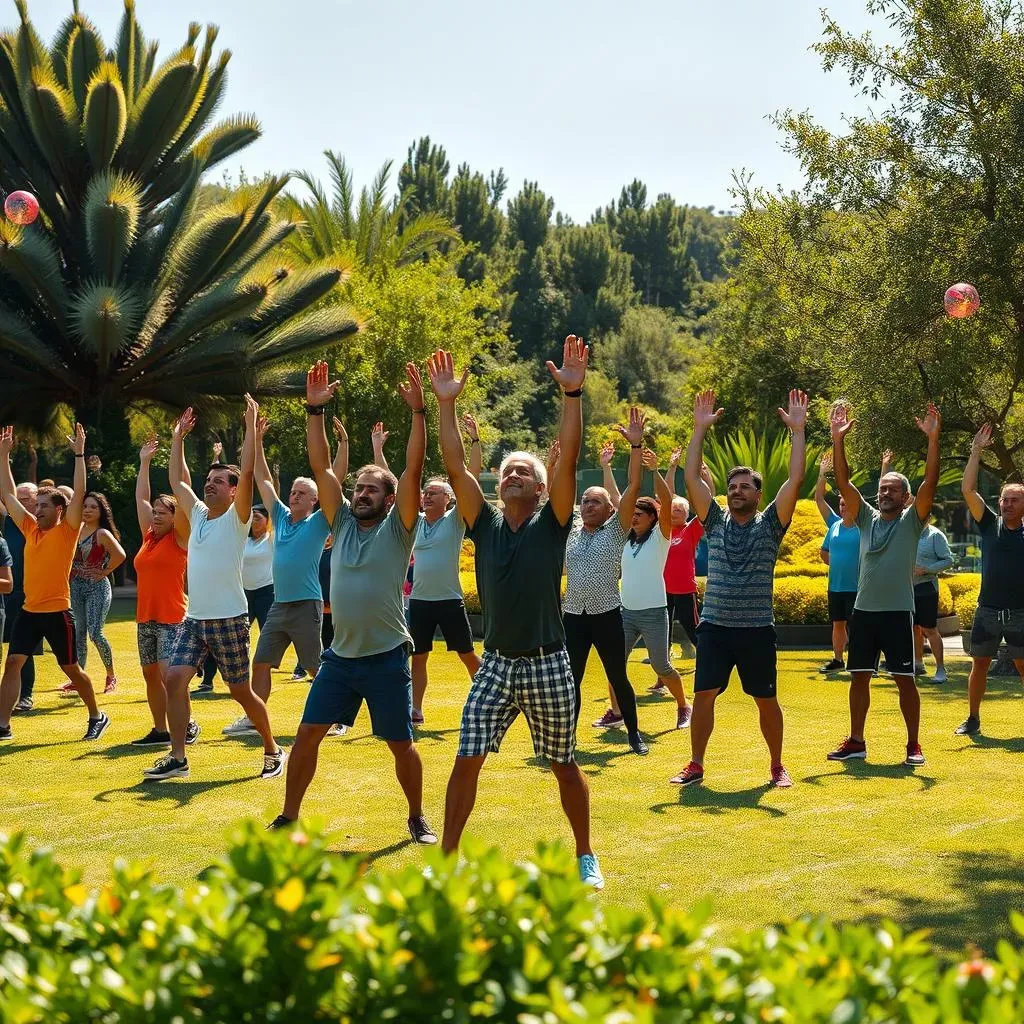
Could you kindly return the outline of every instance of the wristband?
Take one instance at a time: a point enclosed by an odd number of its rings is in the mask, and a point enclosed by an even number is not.
[[[634,445],[632,444],[630,445],[631,449],[636,450],[640,449],[644,446],[642,444],[638,444]]]
[[[480,439],[478,438],[471,438],[471,446],[480,444]]]
[[[325,412],[325,405],[317,406],[306,403],[305,408],[308,416],[323,416]]]
[[[75,453],[74,456],[76,458],[86,458],[86,455],[83,453]]]
[[[564,391],[563,393],[564,397],[569,398],[577,398],[582,396],[583,392],[583,388],[581,387],[573,391]]]

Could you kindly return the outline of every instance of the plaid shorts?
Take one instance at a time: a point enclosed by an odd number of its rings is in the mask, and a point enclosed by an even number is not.
[[[137,638],[140,661],[141,665],[145,666],[168,660],[172,652],[177,631],[178,625],[161,623],[154,621],[137,623]]]
[[[228,685],[246,685],[250,680],[249,667],[250,622],[247,613],[232,618],[201,620],[186,617],[178,628],[169,661],[170,666],[189,666],[200,672],[208,654],[213,657],[223,678]]]
[[[462,715],[458,756],[471,757],[498,751],[503,737],[521,711],[531,731],[535,754],[558,763],[572,763],[575,747],[575,688],[568,654],[564,648],[541,657],[511,659],[491,651],[484,651],[481,666],[474,677]]]

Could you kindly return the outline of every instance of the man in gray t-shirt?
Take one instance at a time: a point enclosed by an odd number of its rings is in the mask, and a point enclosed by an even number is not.
[[[372,464],[357,471],[351,504],[343,497],[341,483],[347,472],[347,437],[342,430],[338,460],[332,470],[323,418],[324,409],[339,384],[329,382],[326,362],[311,367],[307,379],[307,438],[310,464],[316,479],[323,514],[333,528],[330,595],[335,634],[311,686],[289,763],[284,810],[270,826],[282,829],[298,818],[302,798],[315,772],[319,745],[335,723],[351,726],[364,700],[368,706],[374,735],[386,741],[395,759],[396,773],[409,803],[408,830],[417,843],[432,844],[438,841],[422,813],[422,763],[413,742],[408,649],[410,642],[402,605],[402,587],[419,519],[420,484],[426,444],[424,398],[419,374],[414,364],[407,364],[407,382],[398,389],[413,413],[405,469],[399,481],[387,470]]]
[[[853,422],[846,404],[836,403],[831,414],[834,472],[837,485],[860,530],[860,566],[857,596],[850,621],[848,665],[851,675],[850,709],[851,723],[850,736],[826,756],[830,760],[841,761],[866,758],[864,730],[870,699],[870,682],[883,653],[899,689],[900,705],[907,727],[906,766],[917,766],[926,763],[919,742],[920,698],[914,681],[914,575],[919,537],[929,516],[939,476],[939,441],[941,418],[937,407],[930,403],[925,418],[914,421],[928,439],[926,475],[913,502],[908,479],[900,473],[885,473],[879,481],[877,509],[865,501],[851,482],[845,451],[845,436]]]

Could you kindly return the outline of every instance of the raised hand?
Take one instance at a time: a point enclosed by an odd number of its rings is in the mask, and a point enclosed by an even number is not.
[[[413,362],[409,362],[406,366],[407,381],[399,384],[398,389],[401,396],[413,412],[424,411],[424,400],[422,380],[419,370]],[[387,439],[387,432],[384,432],[384,439]],[[384,425],[380,424],[382,431]]]
[[[627,426],[615,425],[614,429],[633,446],[641,444],[643,440],[643,436],[646,425],[646,418],[639,408],[631,407],[629,413],[629,421]]]
[[[549,484],[560,457],[560,442],[557,438],[549,448],[546,461],[546,468]]]
[[[990,446],[993,440],[993,434],[991,424],[985,423],[978,430],[972,442],[972,448],[976,450],[980,451]]]
[[[833,440],[842,439],[848,432],[855,421],[850,416],[850,411],[848,406],[844,403],[836,403],[832,408],[830,412],[830,423],[831,433]]]
[[[139,452],[140,464],[148,464],[152,459],[159,447],[159,441],[155,434],[152,434],[141,447]]]
[[[657,473],[658,465],[658,460],[656,452],[646,447],[642,453],[642,463],[645,468]]]
[[[802,431],[805,427],[807,418],[808,400],[806,393],[797,389],[792,389],[789,393],[787,409],[778,408],[778,412],[781,420],[791,431]]]
[[[833,470],[833,456],[831,450],[827,450],[822,455],[820,461],[819,472],[822,477]]]
[[[941,415],[937,407],[934,403],[929,403],[926,413],[923,419],[915,418],[915,423],[919,429],[926,434],[930,441],[938,438],[941,426]]]
[[[94,454],[87,457],[86,462],[87,468],[90,472],[99,473],[102,469],[102,463],[100,457]]]
[[[609,441],[601,447],[599,454],[599,462],[602,467],[606,467],[610,466],[614,458],[615,452],[615,446],[613,442]]]
[[[212,452],[214,461],[218,462],[222,461],[224,450],[224,444],[219,440],[214,440],[212,447]]]
[[[174,436],[179,437],[183,440],[195,427],[196,422],[192,407],[188,407],[181,415],[175,424],[172,432]]]
[[[247,430],[255,430],[260,411],[258,403],[252,397],[249,393],[244,394],[245,403],[244,422]]]
[[[257,416],[255,423],[255,432],[257,441],[262,444],[264,440],[269,424],[269,419],[262,413]]]
[[[371,441],[374,451],[381,450],[389,437],[389,431],[386,430],[382,421],[378,421],[373,427],[371,433]]]
[[[682,456],[682,448],[678,446],[672,450],[669,461],[669,466],[673,468],[677,467]]]
[[[13,426],[7,426],[0,429],[0,457],[9,457],[15,442],[13,430]]]
[[[67,439],[75,455],[79,455],[84,454],[86,439],[86,433],[84,428],[81,423],[76,422],[75,427],[75,431],[73,436],[68,435]]]
[[[328,403],[334,396],[335,392],[340,385],[339,381],[330,382],[328,365],[326,361],[320,360],[311,367],[307,373],[306,392],[306,402],[312,406],[322,406]]]
[[[723,408],[715,409],[715,392],[711,389],[696,394],[694,402],[694,420],[695,426],[706,430],[721,418],[724,412]]]
[[[467,435],[471,441],[479,441],[479,433],[477,421],[471,414],[465,413],[462,417],[462,424]]]
[[[700,477],[710,491],[714,492],[714,481],[709,467],[706,462],[702,462],[700,473]]]
[[[584,343],[584,339],[571,335],[565,339],[563,350],[563,365],[559,369],[550,359],[544,364],[563,391],[575,391],[582,387],[585,379],[589,356],[589,347]]]
[[[437,350],[428,360],[427,364],[428,374],[432,388],[439,402],[454,402],[462,392],[468,379],[469,373],[468,367],[459,378],[456,374],[451,353],[445,350]]]
[[[336,416],[332,416],[332,424],[335,436],[338,441],[348,441],[348,437],[347,432],[340,418]]]
[[[894,458],[894,452],[888,448],[883,451],[882,456],[882,461],[887,464],[892,465]]]

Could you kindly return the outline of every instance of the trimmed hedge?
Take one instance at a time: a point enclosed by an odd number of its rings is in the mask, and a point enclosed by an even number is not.
[[[1024,1018],[1024,959],[1020,950],[1002,941],[995,962],[972,958],[951,967],[939,962],[922,933],[905,934],[894,924],[834,926],[820,917],[756,931],[728,945],[714,939],[705,908],[685,914],[652,898],[644,913],[608,906],[578,882],[574,859],[558,847],[540,846],[531,864],[512,865],[497,851],[467,844],[468,862],[458,865],[431,851],[432,877],[413,865],[400,871],[368,870],[358,860],[333,854],[320,836],[302,830],[268,835],[251,822],[240,829],[225,857],[185,891],[157,883],[145,869],[120,863],[101,888],[92,891],[44,851],[30,851],[23,836],[0,837],[0,1019],[9,1024],[197,1022],[400,1021],[646,1024],[664,1022],[888,1022],[904,1024],[1017,1022]],[[1024,916],[1011,914],[1015,931],[1024,935]]]

